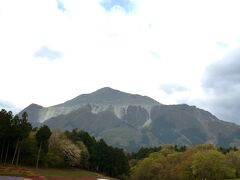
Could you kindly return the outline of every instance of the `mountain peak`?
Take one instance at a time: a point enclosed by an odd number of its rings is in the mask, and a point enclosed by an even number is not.
[[[97,90],[92,93],[93,94],[99,94],[106,93],[117,92],[121,92],[110,87],[104,87],[102,88]]]
[[[39,109],[43,108],[43,106],[33,103],[31,104],[26,108],[39,108]]]
[[[93,92],[94,93],[80,95],[75,98],[64,103],[61,105],[68,106],[72,106],[86,104],[108,105],[159,105],[160,103],[149,97],[135,94],[132,94],[113,89],[109,87],[105,87],[98,90]]]
[[[104,87],[102,88],[101,88],[95,91],[112,91],[116,90],[110,87]]]

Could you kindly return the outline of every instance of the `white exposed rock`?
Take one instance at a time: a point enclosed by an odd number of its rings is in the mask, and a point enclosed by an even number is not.
[[[80,107],[74,106],[76,107],[54,107],[44,108],[39,111],[39,118],[40,122],[44,122],[44,121],[57,116],[61,115],[65,115],[79,108]]]
[[[160,103],[149,97],[135,94],[131,94],[112,89],[108,87],[106,87],[89,94],[84,94],[77,96],[77,97],[65,102],[64,103],[49,107],[43,107],[36,104],[32,104],[19,113],[21,115],[25,110],[29,115],[29,120],[33,122],[39,122],[41,123],[51,118],[61,115],[65,115],[82,107],[87,105],[91,105],[91,113],[97,114],[103,111],[108,110],[113,111],[116,116],[120,119],[126,114],[128,106],[132,105],[133,106],[143,106],[150,113],[150,107],[156,105],[160,105]]]
[[[143,125],[142,127],[145,128],[149,127],[152,122],[153,121],[149,118]]]

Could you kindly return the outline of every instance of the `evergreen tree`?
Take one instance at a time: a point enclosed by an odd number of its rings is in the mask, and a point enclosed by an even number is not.
[[[13,117],[12,113],[11,111],[7,112],[6,110],[2,109],[0,113],[0,140],[2,145],[1,156],[1,161],[5,163],[3,164],[6,164],[8,158],[9,148],[11,140],[11,121]],[[3,160],[4,153],[5,151],[5,156]]]
[[[37,157],[36,168],[38,168],[39,164],[39,159],[41,150],[43,145],[45,145],[44,148],[46,153],[48,146],[48,139],[49,139],[51,135],[51,131],[48,126],[45,125],[43,126],[38,130],[36,134],[36,138],[39,144],[38,156]]]

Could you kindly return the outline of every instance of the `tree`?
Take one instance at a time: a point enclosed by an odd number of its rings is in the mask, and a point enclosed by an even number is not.
[[[139,161],[136,165],[132,167],[131,172],[131,179],[136,180],[146,180],[144,179],[157,180],[159,179],[164,180],[175,180],[210,179],[216,179],[220,180],[226,178],[230,178],[235,177],[235,169],[232,167],[240,167],[235,161],[235,164],[231,167],[227,161],[225,155],[215,150],[213,146],[209,145],[199,145],[193,148],[188,148],[182,152],[173,151],[171,146],[167,145],[163,145],[163,147],[161,151],[150,154],[149,157]],[[234,158],[229,158],[229,162],[232,159]]]
[[[89,151],[91,153],[96,143],[96,142],[95,138],[89,135],[90,134],[84,131],[78,131],[77,129],[73,129],[72,132],[66,131],[65,133],[69,139],[70,139],[74,142],[76,143],[78,141],[82,141]]]
[[[210,144],[200,144],[196,146],[196,149],[200,151],[216,150],[214,149],[216,149],[214,145]]]
[[[129,173],[129,165],[128,160],[123,150],[122,149],[110,147],[111,150],[112,148],[112,156],[111,163],[108,163],[112,166],[110,166],[113,177],[114,176],[120,179],[123,179],[123,177],[128,175]]]
[[[227,162],[229,163],[232,168],[236,170],[236,176],[239,177],[240,177],[240,150],[236,151],[231,151],[228,153],[226,155]]]
[[[1,161],[3,157],[4,148],[5,152],[4,165],[7,161],[8,157],[8,153],[10,150],[10,154],[12,152],[10,148],[12,147],[12,144],[16,142],[15,148],[13,156],[12,163],[13,164],[16,157],[17,155],[16,165],[18,165],[19,160],[22,141],[27,138],[32,128],[30,123],[28,123],[27,116],[27,112],[23,113],[22,118],[21,120],[17,115],[13,119],[13,115],[11,111],[7,112],[6,110],[2,110],[0,113],[0,140],[2,144],[1,157]],[[5,147],[5,145],[7,145],[6,149]]]
[[[17,152],[19,145],[19,141],[20,137],[19,136],[20,132],[19,123],[20,125],[20,120],[18,116],[15,116],[12,121],[12,127],[13,131],[12,136],[14,140],[15,141],[16,141],[15,149],[14,152],[12,160],[12,164],[14,163]]]
[[[198,152],[193,156],[192,169],[193,175],[198,179],[218,179],[231,178],[235,176],[235,172],[233,168],[230,167],[227,163],[224,155],[216,150],[208,150],[206,151]]]
[[[138,152],[133,153],[129,155],[129,159],[136,159],[138,160],[143,159],[149,156],[151,153],[160,151],[161,150],[161,146],[157,147],[141,147],[138,151]]]
[[[131,177],[132,180],[144,180],[148,179],[151,180],[160,179],[164,180],[167,179],[168,175],[167,171],[168,163],[167,158],[162,154],[158,152],[150,154],[150,156],[138,162],[136,166],[131,169],[132,172]]]
[[[110,176],[115,177],[120,179],[129,173],[129,166],[127,158],[122,149],[111,147],[113,146],[109,146],[101,139],[97,144],[95,158],[97,162],[99,170],[109,175]]]
[[[89,160],[90,156],[87,148],[83,142],[81,141],[77,141],[76,144],[79,148],[81,152],[80,167],[84,168],[88,168],[89,166]]]
[[[51,131],[48,126],[45,125],[43,126],[38,130],[36,134],[36,138],[39,144],[38,156],[37,157],[36,168],[38,168],[39,164],[39,160],[41,149],[43,144],[45,144],[45,149],[49,148],[48,147],[48,139],[49,139],[51,135]]]
[[[6,110],[2,109],[0,113],[0,139],[2,143],[1,160],[2,162],[3,154],[5,148],[6,142],[7,144],[7,145],[5,153],[4,164],[6,163],[8,157],[9,147],[11,139],[11,132],[12,128],[11,127],[11,123],[13,116],[11,111],[7,112]]]
[[[95,158],[95,155],[97,152],[96,148],[97,142],[94,137],[90,136],[89,133],[88,133],[84,131],[78,131],[77,129],[73,129],[72,132],[67,131],[65,132],[66,136],[70,139],[75,143],[78,143],[80,140],[85,145],[87,149],[89,154],[89,158],[88,162],[89,166],[87,167],[93,170],[97,170],[98,168],[97,162],[97,158]]]
[[[112,146],[107,145],[103,139],[96,141],[94,137],[90,136],[87,132],[81,131],[77,131],[77,129],[75,129],[71,132],[67,131],[65,133],[74,143],[78,144],[79,141],[82,141],[87,148],[89,153],[90,158],[89,159],[89,168],[93,170],[99,171],[111,176],[116,177],[122,178],[123,176],[128,174],[129,170],[129,167],[127,158],[122,149],[116,148],[110,147]],[[81,157],[83,151],[81,149]]]
[[[188,149],[184,151],[181,155],[181,159],[179,159],[179,161],[176,166],[175,168],[175,172],[174,172],[176,175],[178,179],[183,180],[190,180],[194,179],[194,177],[192,171],[192,167],[193,155],[197,152],[196,149],[188,148]]]
[[[80,145],[78,144],[74,144],[71,140],[66,137],[66,135],[59,131],[54,131],[56,132],[53,132],[49,140],[49,147],[50,151],[56,153],[59,157],[59,159],[63,158],[65,162],[65,165],[69,167],[69,166],[72,167],[80,166],[81,161],[82,149],[80,149]]]
[[[170,144],[165,144],[163,145],[162,146],[160,151],[164,156],[168,156],[167,155],[172,153],[176,151],[175,150],[174,147]]]
[[[36,138],[36,133],[35,131],[31,131],[28,137],[23,141],[21,151],[21,158],[22,156],[21,162],[23,165],[32,166],[36,165],[36,161],[38,152],[38,144]]]
[[[19,160],[21,149],[22,144],[24,139],[26,139],[29,135],[29,134],[31,131],[32,127],[30,123],[28,121],[28,116],[26,112],[25,111],[22,115],[22,118],[20,119],[20,123],[17,128],[18,130],[18,134],[19,132],[18,137],[19,143],[17,157],[16,161],[16,165],[18,165],[19,161]]]

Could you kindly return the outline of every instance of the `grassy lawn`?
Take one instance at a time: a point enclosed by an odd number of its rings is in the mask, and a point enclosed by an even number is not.
[[[84,170],[74,169],[76,170],[64,169],[39,169],[38,171],[42,176],[49,177],[98,177],[100,176],[96,173]]]
[[[35,171],[29,168],[23,167],[17,167],[8,165],[4,166],[0,165],[0,175],[9,176],[37,176],[40,175],[36,172],[38,171]]]
[[[54,177],[70,177],[74,178],[79,177],[79,178],[88,177],[104,177],[94,172],[78,169],[52,169],[48,168],[44,169],[37,169],[30,167],[17,167],[9,165],[4,166],[0,165],[0,176],[19,176],[24,177],[31,176],[35,176]]]

